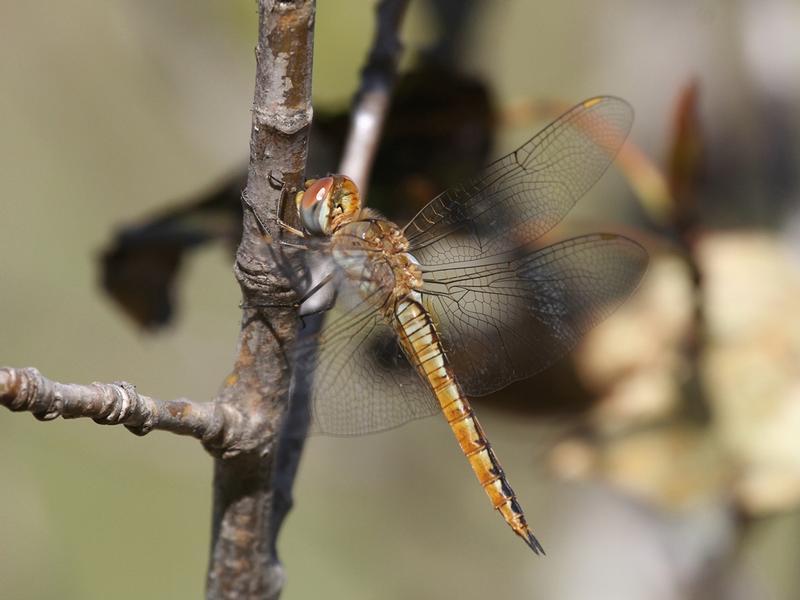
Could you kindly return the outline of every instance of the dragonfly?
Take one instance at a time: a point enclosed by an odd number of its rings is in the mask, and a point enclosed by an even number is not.
[[[323,325],[313,340],[314,350],[301,368],[313,378],[309,400],[314,431],[337,436],[358,435],[396,427],[412,420],[441,413],[495,510],[536,554],[544,552],[468,399],[497,391],[512,382],[532,376],[565,355],[588,329],[611,313],[635,289],[647,266],[647,252],[637,242],[615,234],[590,234],[543,246],[540,238],[556,226],[606,170],[630,131],[634,112],[625,100],[607,96],[587,99],[559,117],[516,150],[491,164],[478,176],[433,198],[404,228],[363,206],[357,185],[345,175],[332,175],[309,181],[294,197],[302,229],[282,224],[295,237],[311,276],[303,307],[319,305],[326,309]]]

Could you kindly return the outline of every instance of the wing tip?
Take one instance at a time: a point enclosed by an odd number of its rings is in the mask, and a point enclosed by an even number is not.
[[[578,105],[582,108],[589,109],[597,105],[603,103],[612,103],[624,106],[633,111],[633,107],[628,101],[621,97],[611,94],[603,94],[599,95],[593,96],[583,101]]]
[[[624,125],[619,133],[624,133],[623,138],[626,138],[630,131],[635,117],[635,111],[632,105],[626,100],[620,97],[612,95],[598,95],[587,99],[580,103],[576,108],[587,111],[601,105],[609,106],[615,106],[614,110],[622,117],[621,121]]]

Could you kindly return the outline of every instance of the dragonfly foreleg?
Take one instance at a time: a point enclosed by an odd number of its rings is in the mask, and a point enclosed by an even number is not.
[[[279,240],[280,245],[283,246],[298,249],[305,250],[309,250],[308,246],[294,242],[292,242],[285,240]]]
[[[292,266],[289,258],[272,243],[268,243],[267,248],[273,261],[278,269],[289,281],[292,289],[298,290],[305,285],[298,280],[296,271]],[[264,238],[269,241],[271,238],[268,233],[263,221],[255,208],[244,193],[241,200],[251,211]],[[281,245],[292,246],[291,243],[279,240]],[[294,247],[305,249],[302,245],[294,245]]]
[[[305,238],[306,234],[301,230],[290,225],[281,219],[281,215],[283,215],[284,202],[287,195],[286,191],[286,187],[283,181],[274,176],[274,175],[271,169],[268,175],[269,182],[277,189],[281,191],[276,220],[277,223],[280,228],[300,238]]]
[[[283,206],[286,195],[286,188],[284,182],[273,175],[271,169],[268,175],[268,180],[273,187],[281,190],[277,214],[275,221],[280,228],[300,238],[305,238],[306,234],[301,230],[286,223],[280,218],[283,213]],[[243,203],[248,207],[253,214],[263,235],[268,238],[270,237],[267,233],[267,229],[261,217],[249,199],[243,193],[242,198]]]

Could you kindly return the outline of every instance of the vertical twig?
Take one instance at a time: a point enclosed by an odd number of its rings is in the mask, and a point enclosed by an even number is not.
[[[299,187],[304,175],[308,131],[311,120],[311,82],[315,4],[313,0],[258,0],[259,22],[249,167],[245,201],[253,209],[244,212],[242,240],[238,250],[235,269],[246,305],[272,304],[273,308],[245,309],[236,364],[216,401],[234,406],[251,420],[252,437],[232,450],[228,449],[215,461],[212,547],[207,582],[207,598],[276,598],[283,587],[283,571],[270,552],[273,501],[272,477],[278,429],[287,408],[290,372],[286,357],[295,339],[296,312],[290,308],[294,293],[268,250],[268,244],[278,237],[277,219],[281,193],[271,182],[278,177],[288,188]],[[254,211],[268,231],[261,233]]]
[[[388,108],[397,73],[397,69],[402,51],[402,44],[399,37],[399,30],[408,4],[408,0],[381,0],[376,9],[376,31],[372,46],[365,65],[362,70],[360,87],[355,100],[351,118],[350,128],[340,165],[340,172],[349,176],[358,186],[365,198],[371,168],[377,149]]]

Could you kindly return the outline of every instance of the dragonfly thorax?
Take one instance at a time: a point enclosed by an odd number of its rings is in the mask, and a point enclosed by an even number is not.
[[[341,175],[335,175],[307,181],[305,190],[297,193],[295,200],[297,208],[302,224],[306,231],[313,235],[330,235],[338,228],[356,218],[361,211],[361,204],[359,190],[355,183],[348,177]]]
[[[368,209],[363,209],[359,220],[344,224],[336,230],[332,236],[332,254],[335,261],[349,279],[357,283],[361,295],[366,298],[374,298],[383,304],[387,294],[398,300],[410,295],[416,295],[423,285],[422,272],[416,259],[408,252],[409,244],[401,228]]]

